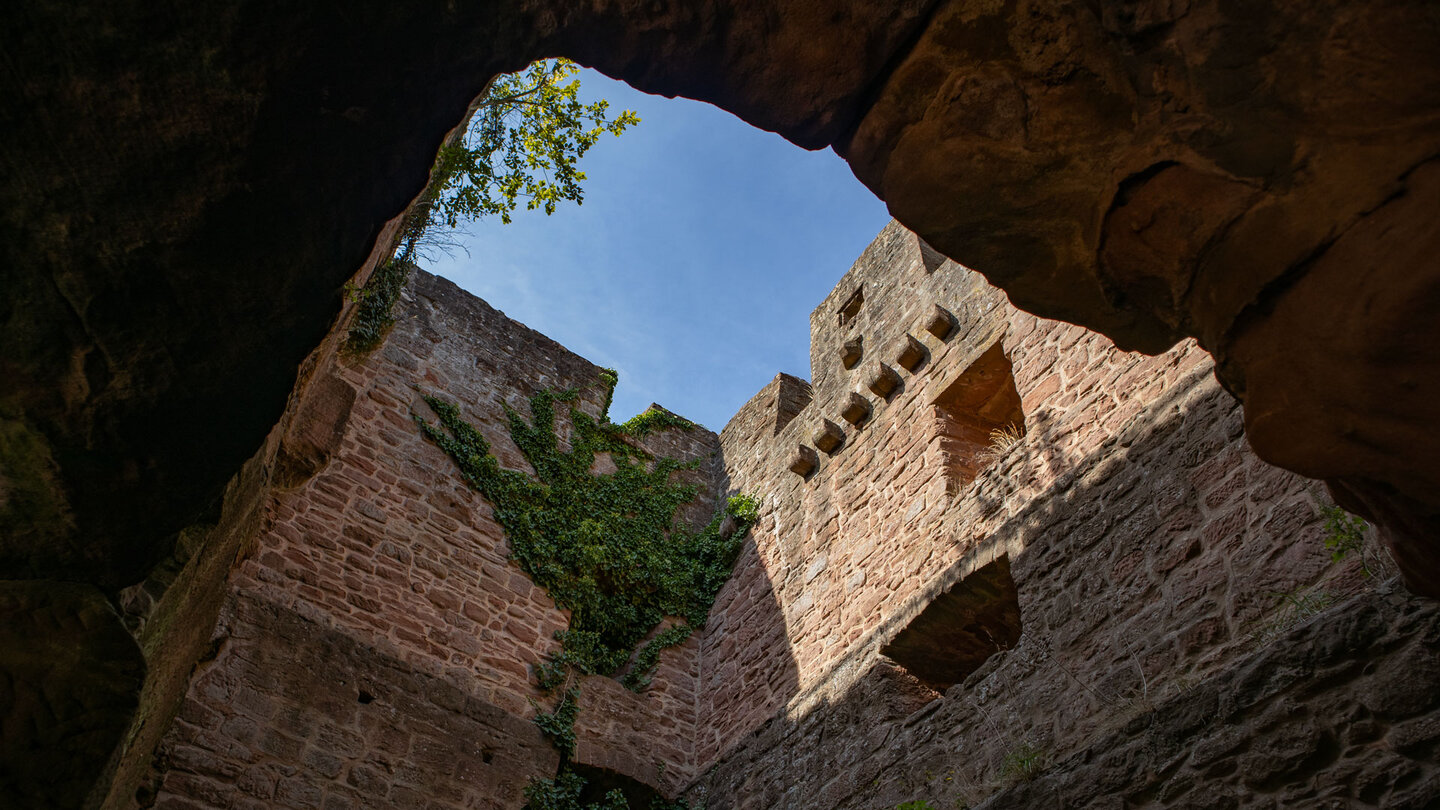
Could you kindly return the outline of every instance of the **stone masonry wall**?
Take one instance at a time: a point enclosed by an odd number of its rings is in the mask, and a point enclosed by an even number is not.
[[[954,264],[935,262],[913,235],[891,225],[812,315],[814,379],[810,404],[788,420],[776,420],[776,404],[800,382],[777,377],[721,432],[732,486],[766,495],[753,557],[722,593],[701,649],[701,767],[712,766],[691,792],[714,808],[889,808],[913,798],[958,808],[995,796],[996,806],[1305,806],[1329,798],[1412,806],[1440,795],[1440,776],[1426,758],[1433,749],[1440,624],[1431,605],[1373,590],[1389,570],[1374,556],[1366,578],[1356,557],[1333,563],[1317,516],[1322,496],[1313,483],[1259,462],[1244,444],[1239,406],[1215,383],[1209,357],[1190,342],[1154,358],[1119,351],[1101,336],[1018,312],[977,276]],[[998,601],[974,584],[995,560],[1007,564],[1018,606],[1019,640],[999,644],[981,669],[942,693],[925,688],[881,652],[946,592]],[[1012,368],[1026,435],[992,460],[952,458],[975,453],[937,403],[996,410],[1004,398],[966,394],[993,388],[997,340]],[[927,331],[939,306],[955,317],[943,339]],[[872,412],[856,426],[843,416],[862,396]],[[907,372],[907,335],[923,346],[925,358]],[[883,397],[871,389],[890,366],[896,390]],[[1368,695],[1375,690],[1404,693],[1381,710]],[[829,452],[814,448],[837,426],[844,440]],[[856,337],[864,356],[847,370]],[[857,290],[864,290],[859,310],[845,313]],[[1397,676],[1408,665],[1418,673],[1415,684]],[[972,484],[954,471],[980,469]]]
[[[397,323],[381,348],[366,358],[342,358],[310,385],[305,412],[277,466],[295,487],[274,493],[258,538],[230,577],[213,660],[201,664],[162,750],[156,806],[353,807],[518,807],[529,779],[554,775],[558,757],[531,722],[539,694],[529,668],[558,647],[553,633],[565,627],[566,615],[515,564],[487,502],[464,483],[450,458],[423,439],[411,415],[434,419],[420,397],[432,393],[454,402],[484,434],[504,467],[530,469],[510,439],[502,402],[528,416],[528,396],[544,388],[584,388],[580,408],[599,414],[598,368],[441,279],[416,271],[396,311]],[[690,781],[698,641],[663,653],[653,687],[638,695],[605,678],[585,678],[575,759],[676,791]],[[719,447],[714,433],[664,431],[646,439],[647,449],[706,463],[704,470],[685,473],[707,493],[686,514],[708,519],[716,503],[711,456]],[[569,423],[560,416],[562,443]]]
[[[684,518],[705,521],[728,490],[758,495],[762,513],[703,631],[663,655],[651,688],[636,695],[606,677],[584,679],[575,761],[708,802],[708,808],[886,808],[921,798],[938,807],[1424,807],[1440,798],[1440,610],[1392,588],[1371,536],[1363,553],[1332,561],[1318,511],[1325,498],[1315,484],[1262,463],[1246,447],[1238,404],[1216,384],[1210,357],[1191,342],[1154,357],[1118,351],[1105,337],[1014,310],[1000,292],[892,223],[812,314],[812,382],[779,374],[721,432],[667,431],[646,440],[649,450],[702,462],[689,476],[705,493]],[[488,505],[413,425],[428,392],[454,400],[508,468],[527,469],[508,435],[502,403],[523,411],[535,390],[590,386],[601,370],[442,280],[415,272],[384,346],[364,359],[329,355],[296,394],[297,417],[284,427],[260,526],[232,568],[210,654],[198,664],[137,805],[177,808],[521,807],[526,783],[553,774],[559,759],[535,727],[531,666],[554,649],[566,615],[514,565]],[[580,407],[599,412],[598,389],[587,389]]]

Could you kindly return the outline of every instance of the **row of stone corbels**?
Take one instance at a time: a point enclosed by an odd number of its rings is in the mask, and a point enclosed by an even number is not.
[[[819,466],[819,451],[833,456],[843,445],[846,437],[845,430],[834,420],[823,417],[811,437],[812,446],[800,443],[790,460],[789,469],[807,480]],[[864,377],[864,387],[882,400],[886,400],[901,387],[903,380],[897,370],[882,360],[877,360]],[[928,355],[928,349],[912,334],[907,333],[894,351],[894,363],[907,372],[912,373],[918,370]],[[842,401],[839,418],[855,427],[865,424],[873,412],[872,402],[861,390],[852,391]],[[957,321],[952,313],[936,303],[923,323],[923,330],[943,342],[954,333]],[[854,365],[848,343],[841,360],[850,368]]]

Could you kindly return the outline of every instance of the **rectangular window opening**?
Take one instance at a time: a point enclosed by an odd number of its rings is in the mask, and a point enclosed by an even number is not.
[[[936,439],[950,489],[955,492],[972,482],[982,472],[1025,436],[1025,418],[1011,363],[998,340],[935,399]]]
[[[841,308],[838,313],[838,317],[839,325],[844,326],[852,322],[858,316],[864,300],[863,287],[856,290]]]
[[[888,644],[881,649],[882,653],[930,688],[941,693],[975,673],[992,655],[1017,645],[1021,634],[1021,620],[1016,590],[1007,556],[1002,556],[967,576],[947,591],[939,595]]]

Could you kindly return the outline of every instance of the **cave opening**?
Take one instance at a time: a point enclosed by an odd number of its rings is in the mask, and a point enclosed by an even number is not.
[[[447,234],[449,250],[432,250],[418,263],[425,271],[445,277],[504,312],[599,365],[619,371],[613,411],[618,420],[658,404],[716,431],[779,372],[810,380],[810,314],[890,218],[885,207],[833,150],[809,151],[714,106],[693,100],[649,95],[590,69],[579,71],[580,101],[607,100],[612,115],[632,109],[641,121],[618,136],[603,135],[577,164],[583,171],[583,205],[561,203],[549,217],[520,203],[508,223],[489,215]],[[859,290],[841,318],[862,306]]]

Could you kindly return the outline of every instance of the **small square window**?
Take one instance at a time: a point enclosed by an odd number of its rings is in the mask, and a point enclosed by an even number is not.
[[[838,315],[839,324],[842,326],[852,323],[860,311],[864,301],[863,288],[857,289],[840,309]]]

